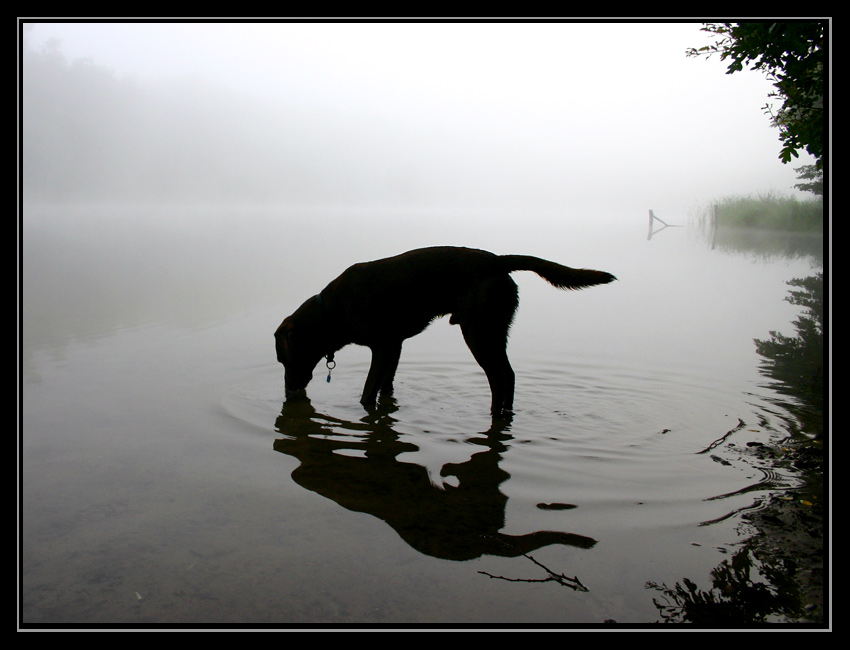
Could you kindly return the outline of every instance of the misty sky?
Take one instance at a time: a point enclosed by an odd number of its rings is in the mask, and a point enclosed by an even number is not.
[[[761,73],[749,70],[726,76],[726,65],[717,59],[687,59],[685,49],[711,42],[698,23],[329,23],[41,23],[26,33],[29,43],[37,49],[56,38],[68,60],[84,59],[141,82],[191,78],[206,80],[259,103],[295,106],[333,121],[335,115],[346,115],[348,128],[383,123],[406,138],[387,138],[380,150],[393,165],[435,169],[460,160],[493,182],[494,192],[510,186],[516,200],[553,191],[560,202],[571,196],[584,209],[608,201],[611,209],[684,216],[694,205],[731,195],[794,191],[795,167],[813,162],[805,155],[786,166],[779,162],[779,136],[762,110],[772,86]],[[330,139],[321,145],[333,151],[335,143]]]

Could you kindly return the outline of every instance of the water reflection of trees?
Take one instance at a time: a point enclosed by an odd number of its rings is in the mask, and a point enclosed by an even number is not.
[[[799,585],[789,576],[792,572],[787,565],[787,560],[764,563],[760,562],[750,548],[745,547],[711,571],[712,589],[701,591],[694,582],[686,578],[669,588],[666,584],[648,583],[646,587],[657,591],[660,595],[652,599],[664,623],[691,623],[703,626],[743,626],[779,619],[799,619],[804,613]]]
[[[756,350],[763,359],[761,372],[772,379],[771,388],[791,399],[785,405],[799,421],[801,430],[817,439],[822,439],[823,429],[823,363],[824,355],[823,332],[823,274],[819,273],[810,277],[791,280],[788,284],[795,288],[786,299],[793,304],[803,307],[804,311],[794,322],[796,336],[789,336],[772,331],[770,340],[755,340]]]
[[[777,444],[776,452],[765,452],[777,466],[799,478],[799,487],[769,496],[760,506],[742,516],[742,525],[749,528],[749,535],[731,558],[720,563],[711,573],[711,589],[700,589],[692,579],[684,578],[672,586],[650,582],[645,587],[660,594],[652,599],[663,622],[693,624],[704,626],[743,626],[776,622],[799,622],[822,626],[824,619],[823,604],[823,399],[824,325],[823,272],[789,281],[790,290],[786,300],[803,309],[794,323],[795,336],[772,331],[768,340],[755,340],[756,351],[761,358],[760,372],[769,379],[769,386],[778,397],[768,400],[789,415],[784,420],[788,435]],[[738,231],[721,236],[719,248],[763,256],[809,257],[822,263],[823,238]]]
[[[823,275],[821,271],[810,277],[794,279],[788,282],[792,288],[785,300],[802,308],[803,312],[794,323],[796,337],[772,331],[770,340],[755,340],[756,350],[762,359],[760,372],[771,380],[770,388],[786,398],[781,405],[797,419],[798,425],[792,425],[795,431],[803,431],[818,439],[822,437],[823,421],[823,321],[824,311],[823,288]],[[824,242],[822,233],[809,234],[767,229],[722,227],[705,221],[699,224],[699,233],[713,248],[723,253],[753,255],[761,259],[809,259],[816,266],[823,266]]]

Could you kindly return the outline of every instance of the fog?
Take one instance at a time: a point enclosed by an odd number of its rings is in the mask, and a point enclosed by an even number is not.
[[[112,23],[24,23],[22,50],[22,147],[24,199],[34,202],[55,202],[334,205],[490,210],[518,208],[584,215],[596,219],[620,216],[643,219],[650,208],[663,217],[680,219],[699,206],[723,196],[769,192],[793,193],[796,166],[812,162],[803,157],[788,166],[779,162],[779,136],[762,110],[772,86],[755,70],[727,76],[723,61],[685,57],[686,49],[710,42],[697,23],[353,23]]]
[[[784,566],[811,572],[796,537],[785,553],[748,551],[754,513],[797,480],[786,465],[767,465],[768,442],[798,429],[790,401],[765,374],[755,342],[792,333],[799,306],[788,302],[789,280],[810,276],[822,263],[822,240],[791,232],[709,240],[698,227],[647,230],[648,209],[672,225],[730,194],[792,193],[798,165],[781,165],[779,134],[762,111],[772,86],[756,71],[727,75],[722,61],[686,58],[686,49],[709,42],[696,23],[65,23],[24,23],[21,33],[20,421],[20,626],[99,625],[567,625],[658,621],[656,585],[732,586],[736,601],[755,583],[788,600]],[[492,421],[488,380],[449,317],[405,343],[393,397],[369,412],[358,403],[370,363],[370,349],[350,344],[336,353],[332,383],[320,363],[304,400],[287,400],[272,335],[282,320],[351,265],[435,244],[530,255],[614,274],[619,281],[579,292],[559,292],[532,273],[514,273],[521,297],[508,348],[516,376],[515,413],[508,423]],[[585,592],[541,584],[548,569],[581,578]],[[715,583],[733,563],[746,568],[736,582]],[[512,543],[537,539],[532,556]],[[381,296],[390,314],[398,295]],[[753,617],[766,611],[759,591]]]

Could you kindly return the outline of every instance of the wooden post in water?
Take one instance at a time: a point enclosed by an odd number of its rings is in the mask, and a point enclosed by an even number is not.
[[[647,240],[651,240],[654,233],[653,230],[653,225],[654,221],[661,222],[662,226],[657,232],[671,226],[671,224],[668,224],[658,217],[654,215],[653,209],[649,209],[649,227]]]
[[[714,203],[711,219],[711,224],[712,238],[711,249],[714,250],[716,245],[718,222],[718,205]]]
[[[649,212],[648,235],[647,240],[651,240],[653,232],[653,225],[655,217],[652,209],[650,209]]]

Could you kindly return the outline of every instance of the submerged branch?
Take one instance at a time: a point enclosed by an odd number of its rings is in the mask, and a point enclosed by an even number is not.
[[[528,554],[522,553],[523,556],[541,568],[549,575],[545,578],[511,578],[494,575],[485,571],[478,572],[493,579],[498,579],[511,582],[520,582],[535,583],[554,582],[570,588],[576,591],[587,592],[590,590],[583,585],[577,576],[569,577],[564,574],[554,572],[544,565]]]
[[[739,418],[738,424],[732,429],[725,434],[720,438],[711,443],[707,448],[695,453],[699,454],[703,454],[713,449],[724,442],[729,436],[746,426],[744,422]]]

